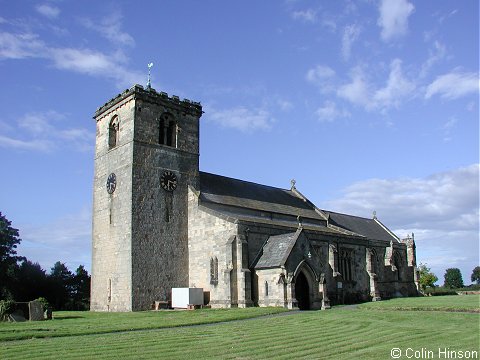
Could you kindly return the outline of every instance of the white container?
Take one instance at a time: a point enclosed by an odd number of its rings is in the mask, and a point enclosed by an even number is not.
[[[203,288],[172,288],[172,308],[188,308],[188,305],[203,305],[204,300],[203,297]]]

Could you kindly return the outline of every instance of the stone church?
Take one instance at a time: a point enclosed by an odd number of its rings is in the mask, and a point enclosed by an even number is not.
[[[183,287],[203,288],[206,305],[213,307],[275,306],[305,309],[325,309],[333,305],[416,295],[418,287],[414,236],[401,240],[376,218],[365,218],[319,209],[297,189],[293,180],[288,188],[282,189],[199,171],[199,120],[203,113],[200,103],[159,92],[148,86],[135,85],[107,102],[95,112],[96,138],[93,197],[92,272],[91,311],[131,311],[151,309],[153,302],[170,300],[172,288]]]

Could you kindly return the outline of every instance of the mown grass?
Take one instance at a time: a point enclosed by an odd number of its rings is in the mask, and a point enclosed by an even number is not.
[[[273,359],[390,359],[390,350],[394,348],[419,350],[423,348],[437,352],[438,348],[448,348],[452,350],[474,351],[479,349],[479,313],[444,311],[449,300],[441,298],[427,298],[426,302],[416,299],[405,299],[404,307],[410,300],[414,309],[420,305],[431,311],[398,311],[395,304],[398,300],[381,302],[383,307],[376,304],[368,311],[363,311],[364,305],[359,308],[337,308],[327,311],[290,312],[282,316],[260,317],[247,321],[235,321],[187,327],[176,327],[141,330],[137,323],[149,323],[146,319],[150,316],[159,322],[162,312],[152,313],[115,314],[110,318],[102,316],[113,314],[97,314],[88,313],[82,318],[74,318],[41,323],[45,328],[58,326],[54,322],[64,322],[70,328],[71,334],[60,337],[0,341],[0,359],[49,359],[53,358],[74,359]],[[220,310],[221,316],[216,314],[219,310],[206,310],[190,312],[169,312],[174,316],[184,317],[183,322],[197,323],[196,319],[211,316],[213,320],[224,316],[232,319],[242,317],[244,313],[254,309]],[[453,307],[470,308],[472,302],[480,300],[478,296],[458,296]],[[107,321],[116,332],[97,334],[95,329],[102,325],[99,321]],[[2,332],[17,326],[24,326],[27,331],[32,323],[0,325]],[[170,318],[172,324],[183,321]],[[123,326],[113,326],[117,319]],[[132,326],[137,331],[129,331]]]
[[[204,324],[209,324],[227,321],[246,319],[288,311],[281,308],[249,308],[245,309],[217,309],[213,310],[207,309],[192,311],[161,311],[155,312],[151,311],[139,312],[117,313],[71,311],[54,312],[54,319],[50,321],[15,323],[0,323],[0,341],[17,340],[37,338],[73,336],[98,334],[155,329]]]
[[[360,309],[371,310],[407,310],[414,311],[418,310],[427,311],[445,311],[476,312],[480,312],[480,295],[458,295],[456,296],[419,297],[415,298],[399,298],[386,301],[372,302],[359,305]]]

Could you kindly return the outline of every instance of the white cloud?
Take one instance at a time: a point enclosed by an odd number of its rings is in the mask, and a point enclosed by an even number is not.
[[[381,0],[379,8],[380,15],[377,23],[382,28],[381,33],[381,38],[385,41],[402,36],[408,31],[408,18],[414,10],[414,6],[406,0]]]
[[[350,113],[344,109],[339,109],[333,101],[327,100],[322,104],[324,105],[320,107],[315,111],[319,121],[324,122],[331,122],[338,118],[345,117],[349,117]]]
[[[443,98],[451,100],[473,93],[477,93],[479,89],[479,78],[478,73],[461,73],[455,70],[453,72],[439,76],[426,88],[425,98],[428,99],[435,95],[439,95]]]
[[[94,22],[90,19],[84,19],[82,22],[85,27],[89,29],[98,32],[102,36],[111,42],[118,45],[135,46],[135,41],[132,36],[122,30],[122,19],[123,17],[119,11],[111,13],[108,17],[103,18],[99,23]]]
[[[368,217],[376,210],[379,219],[401,237],[412,231],[416,233],[417,249],[420,261],[436,266],[437,276],[441,276],[446,267],[458,267],[463,268],[464,273],[471,270],[478,263],[479,203],[479,163],[469,166],[431,175],[425,178],[377,179],[371,179],[355,183],[343,190],[343,196],[325,203],[325,208],[335,211]],[[447,261],[441,264],[437,262],[445,256]]]
[[[29,33],[19,34],[15,34],[4,32],[0,34],[0,58],[9,59],[21,59],[31,57],[45,57],[44,53],[46,48],[44,43],[40,40],[36,34]]]
[[[335,71],[331,68],[327,66],[321,65],[317,65],[316,67],[311,69],[307,71],[307,73],[305,77],[307,81],[319,87],[323,93],[330,92],[334,90],[333,83],[333,79],[335,76]]]
[[[20,234],[22,241],[18,248],[19,255],[25,256],[30,260],[34,262],[39,262],[43,269],[49,271],[56,261],[60,261],[65,262],[69,269],[73,271],[80,265],[85,265],[90,272],[91,258],[91,212],[86,207],[75,214],[71,214],[55,220],[50,223],[40,225],[22,224],[18,227],[21,229]]]
[[[79,151],[88,151],[92,149],[94,138],[94,134],[84,128],[72,128],[66,127],[66,122],[68,126],[68,116],[53,111],[28,113],[16,121],[16,126],[3,130],[4,134],[0,134],[0,147],[13,148],[19,150],[23,150],[45,152],[50,152],[60,148],[70,148]]]
[[[449,141],[451,140],[451,132],[454,128],[458,122],[458,119],[455,117],[450,117],[448,121],[444,124],[442,128],[444,132],[444,141],[448,142]]]
[[[244,132],[248,132],[259,129],[260,130],[266,130],[270,129],[275,121],[269,112],[263,109],[252,109],[241,106],[231,109],[217,110],[210,107],[206,113],[207,120],[210,120],[224,127],[237,129]]]
[[[403,76],[401,67],[402,63],[400,59],[394,59],[391,64],[389,77],[386,86],[376,91],[374,95],[374,101],[377,107],[384,109],[393,106],[397,107],[402,99],[412,93],[415,88],[414,83],[409,81]]]
[[[345,27],[342,39],[342,56],[345,61],[348,61],[350,57],[351,53],[351,49],[353,44],[358,38],[360,34],[361,30],[361,29],[358,25],[354,24]]]
[[[371,98],[371,93],[370,86],[363,71],[361,67],[354,67],[351,72],[351,82],[343,85],[338,88],[337,93],[338,96],[347,100],[354,104],[363,106],[367,108],[371,108],[373,104]]]
[[[47,140],[37,140],[39,139],[31,140],[22,140],[16,139],[6,136],[0,134],[0,147],[11,149],[25,150],[32,151],[49,152],[53,146],[51,142]]]
[[[308,10],[294,11],[292,14],[293,19],[312,23],[316,22],[317,16],[316,11],[312,9],[306,9]]]
[[[41,4],[36,7],[36,10],[41,14],[48,18],[52,19],[57,18],[60,13],[60,9],[54,6],[52,6],[48,4]]]
[[[390,65],[390,70],[388,79],[384,87],[375,89],[375,87],[368,79],[363,68],[358,66],[352,69],[350,74],[351,82],[341,85],[337,90],[337,96],[347,100],[356,105],[361,106],[370,111],[375,110],[385,111],[391,107],[398,107],[402,100],[412,94],[416,87],[414,83],[406,78],[403,74],[402,69],[402,62],[398,59],[394,59]]]
[[[72,71],[93,76],[101,76],[114,80],[119,88],[127,87],[144,80],[145,75],[137,71],[132,71],[125,66],[126,58],[121,49],[111,54],[107,54],[102,52],[90,49],[49,47],[34,34],[29,33],[23,34],[4,33],[0,33],[0,58],[12,59],[35,58],[40,58],[49,59],[56,69]]]
[[[429,71],[434,64],[438,62],[445,57],[446,53],[446,46],[437,41],[435,41],[434,44],[434,48],[429,50],[429,56],[428,58],[422,66],[421,72],[420,73],[420,77],[422,77],[426,76]]]

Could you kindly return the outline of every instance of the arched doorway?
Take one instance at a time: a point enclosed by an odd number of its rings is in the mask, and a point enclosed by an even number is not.
[[[297,299],[299,310],[310,310],[310,289],[308,281],[306,277],[302,271],[298,275],[295,281],[295,298]]]

